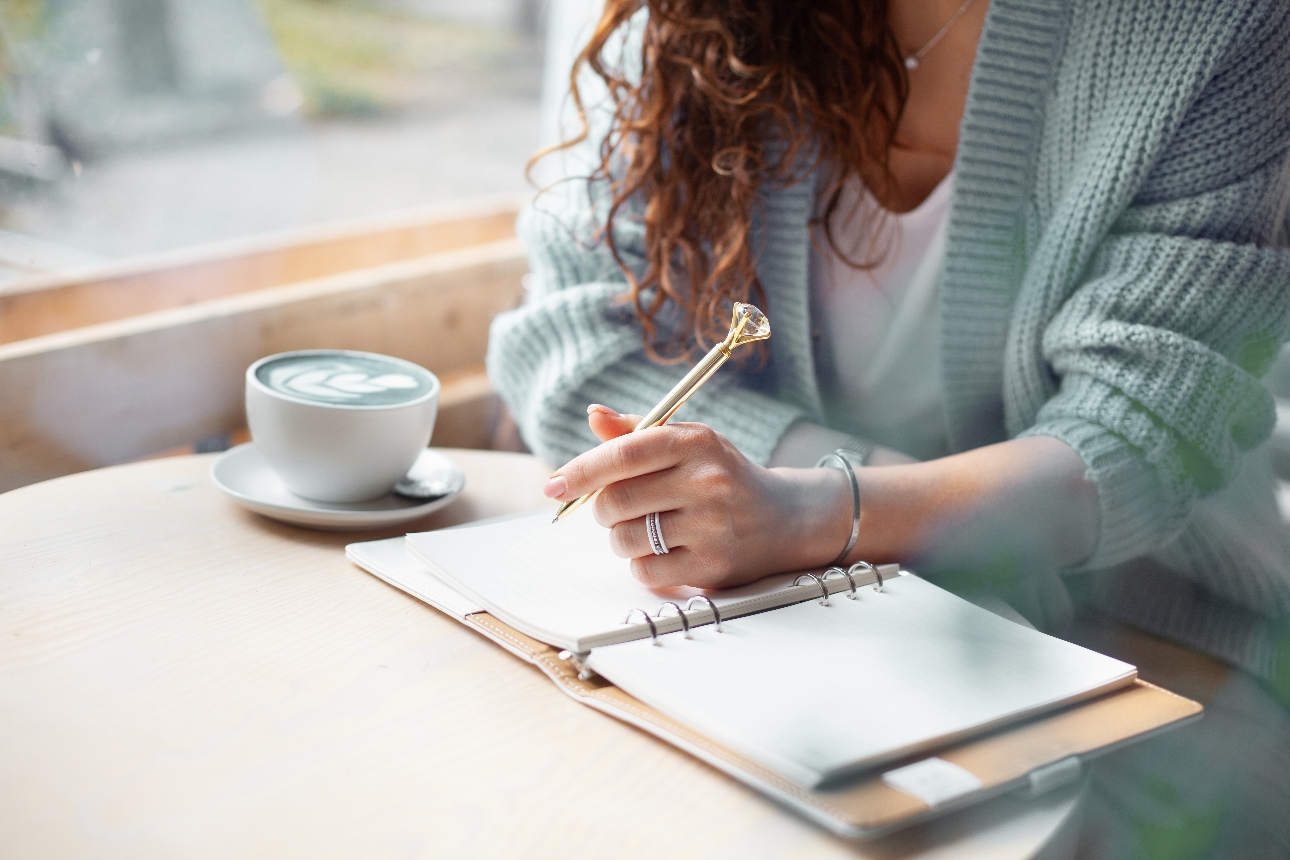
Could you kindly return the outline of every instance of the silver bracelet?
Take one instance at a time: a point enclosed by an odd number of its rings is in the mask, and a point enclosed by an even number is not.
[[[859,534],[861,505],[858,481],[855,475],[853,467],[846,454],[856,452],[849,452],[845,449],[838,449],[833,452],[822,457],[816,464],[817,469],[831,464],[832,460],[846,475],[850,485],[853,504],[853,516],[852,525],[847,543],[842,552],[832,564],[839,565],[843,563],[854,547]]]
[[[876,448],[876,444],[856,440],[855,445],[839,448],[835,451],[854,467],[864,467],[869,465],[869,459]]]

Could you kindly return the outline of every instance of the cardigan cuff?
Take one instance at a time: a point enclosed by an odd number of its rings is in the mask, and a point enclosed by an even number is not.
[[[1167,507],[1155,470],[1139,451],[1122,437],[1090,421],[1072,417],[1057,417],[1034,425],[1018,436],[1049,436],[1063,441],[1081,457],[1087,469],[1086,474],[1097,490],[1100,516],[1097,543],[1092,555],[1068,570],[1076,572],[1106,568],[1142,555],[1160,546],[1168,538]]]
[[[728,393],[734,395],[716,398],[710,402],[698,404],[689,418],[684,415],[687,407],[683,407],[681,414],[682,420],[701,421],[724,435],[748,458],[759,465],[766,465],[778,441],[793,423],[806,416],[800,408],[783,403],[765,394],[732,387]]]

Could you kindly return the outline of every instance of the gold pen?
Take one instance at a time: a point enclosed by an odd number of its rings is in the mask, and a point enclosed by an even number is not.
[[[771,334],[769,321],[761,311],[751,304],[735,303],[730,331],[726,339],[717,345],[685,375],[661,401],[634,427],[634,432],[666,423],[680,408],[731,356],[733,349],[741,345],[769,338]],[[598,489],[592,492],[563,503],[558,510],[553,522],[557,522],[579,508],[598,493]]]

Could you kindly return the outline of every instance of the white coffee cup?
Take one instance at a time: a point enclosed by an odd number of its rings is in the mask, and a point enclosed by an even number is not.
[[[437,413],[440,383],[433,373],[409,361],[373,353],[342,350],[303,350],[267,356],[250,365],[245,374],[246,408],[249,430],[256,446],[289,490],[307,499],[328,502],[358,502],[382,497],[407,473],[431,437]]]

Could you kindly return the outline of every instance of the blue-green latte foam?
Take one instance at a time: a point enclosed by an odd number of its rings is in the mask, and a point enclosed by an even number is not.
[[[271,390],[299,399],[321,403],[354,406],[383,406],[413,401],[426,395],[433,387],[432,377],[418,368],[414,370],[403,364],[361,356],[320,354],[316,355],[290,356],[268,362],[257,368],[255,374],[258,380]]]

